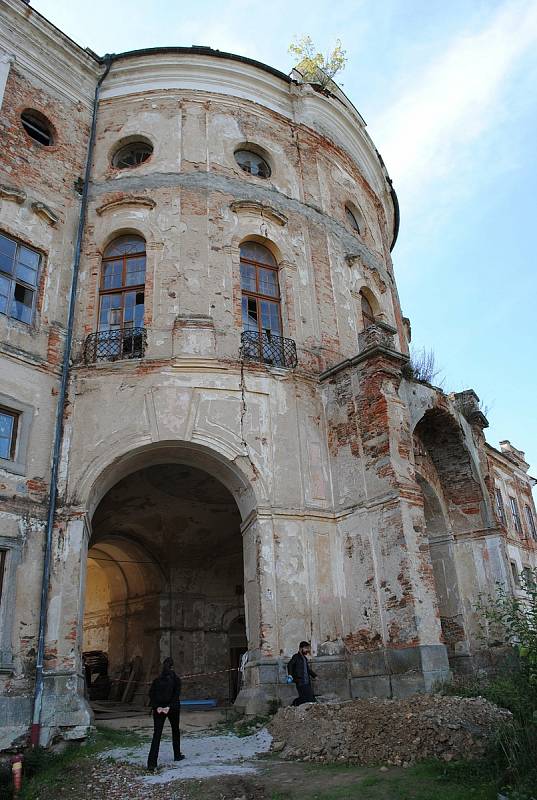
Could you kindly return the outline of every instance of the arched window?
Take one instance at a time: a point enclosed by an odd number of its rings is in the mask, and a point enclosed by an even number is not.
[[[281,336],[282,331],[278,277],[278,267],[274,256],[267,248],[256,242],[244,242],[240,248],[241,288],[242,292],[242,310],[243,330],[248,331],[256,331],[260,337],[274,335]]]
[[[144,298],[146,255],[145,241],[142,237],[135,235],[124,235],[114,240],[105,250],[102,261],[99,315],[99,331],[114,330],[143,326],[144,318]]]
[[[278,266],[272,253],[265,247],[255,242],[244,242],[240,248],[241,288],[242,292],[243,353],[246,358],[275,366],[288,366],[293,360],[286,356],[285,341],[282,337],[282,329],[279,286],[278,281]]]
[[[364,330],[371,325],[375,323],[375,315],[373,311],[372,307],[369,301],[363,292],[360,293],[361,303],[361,307],[363,326]]]

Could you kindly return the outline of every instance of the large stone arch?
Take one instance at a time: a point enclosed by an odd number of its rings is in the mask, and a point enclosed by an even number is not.
[[[440,484],[450,522],[456,534],[482,528],[487,514],[487,507],[478,465],[466,442],[461,424],[449,411],[435,407],[425,411],[414,427],[414,449],[416,462],[422,461],[424,469],[427,462]]]
[[[174,633],[174,616],[177,612],[177,586],[172,569],[161,549],[152,549],[148,538],[141,535],[144,519],[132,515],[123,523],[114,516],[114,506],[125,508],[113,495],[132,480],[163,470],[179,470],[186,474],[204,474],[213,487],[219,485],[236,510],[237,557],[224,553],[224,558],[234,558],[234,566],[226,580],[230,586],[229,597],[224,605],[213,602],[213,617],[204,621],[208,635],[230,636],[230,621],[243,617],[251,662],[259,655],[263,614],[271,612],[264,608],[259,571],[259,526],[257,517],[259,477],[253,465],[245,455],[237,453],[229,443],[224,443],[227,454],[202,444],[181,440],[139,443],[134,448],[129,440],[115,443],[92,460],[77,485],[68,525],[72,534],[81,533],[81,522],[85,520],[86,535],[82,540],[85,546],[80,549],[78,608],[78,650],[80,659],[91,620],[84,617],[88,576],[100,576],[109,593],[90,609],[95,620],[107,628],[107,635],[88,649],[106,649],[115,680],[120,680],[126,665],[136,659],[141,663],[142,686],[153,676],[161,658],[172,651],[180,664],[183,656],[179,642],[184,636],[179,630]],[[178,671],[210,673],[212,667],[226,670],[228,662],[196,669],[186,659]],[[193,695],[211,696],[211,686],[201,684],[192,688]],[[73,603],[75,591],[67,591],[62,587],[62,601]],[[189,613],[205,601],[189,598]],[[224,643],[221,649],[227,659],[231,649]],[[224,688],[230,683],[227,672],[222,680]],[[211,555],[217,552],[217,541],[210,551]],[[181,623],[189,628],[196,627],[196,623]],[[144,695],[141,688],[136,695],[140,700]],[[92,567],[88,573],[88,557]]]
[[[196,465],[221,482],[232,494],[240,511],[243,524],[254,513],[256,508],[266,499],[266,492],[258,472],[247,457],[228,443],[214,441],[215,447],[211,448],[206,445],[184,440],[144,441],[133,442],[122,438],[109,444],[108,448],[99,452],[88,464],[77,485],[72,490],[71,504],[84,508],[90,520],[101,499],[111,487],[129,474],[145,467],[157,464],[174,463]]]

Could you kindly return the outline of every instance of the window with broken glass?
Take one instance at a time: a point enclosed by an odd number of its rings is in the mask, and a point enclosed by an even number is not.
[[[17,433],[19,413],[0,407],[0,458],[8,460],[14,460],[16,451]]]
[[[4,234],[0,234],[0,313],[29,325],[32,321],[35,303],[41,257],[39,253]]]

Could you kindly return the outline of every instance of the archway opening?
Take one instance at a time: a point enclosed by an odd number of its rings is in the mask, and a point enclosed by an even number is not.
[[[183,676],[183,694],[186,699],[215,699],[221,704],[233,701],[238,691],[237,674],[230,671],[238,667],[238,656],[247,650],[243,555],[240,513],[233,495],[214,475],[190,463],[153,463],[121,477],[103,496],[94,512],[88,559],[83,652],[90,698],[103,701],[142,701],[146,697],[148,684],[158,672],[163,659],[171,653],[177,673]]]

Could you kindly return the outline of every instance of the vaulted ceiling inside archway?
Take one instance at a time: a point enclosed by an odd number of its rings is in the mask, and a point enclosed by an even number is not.
[[[162,464],[143,469],[124,478],[107,493],[96,510],[93,520],[92,545],[113,538],[127,537],[141,544],[161,565],[165,571],[170,568],[188,571],[218,563],[242,552],[239,511],[231,494],[221,483],[207,473],[194,467],[180,464]]]

